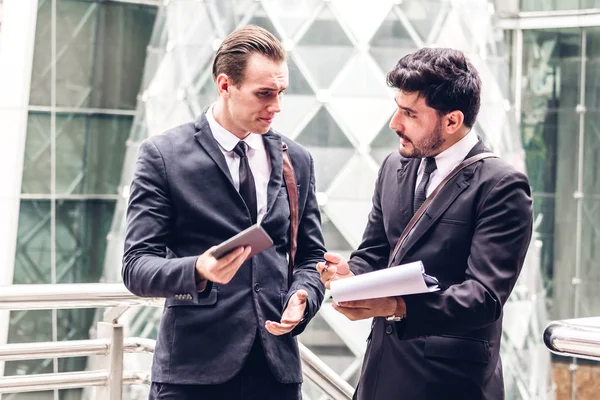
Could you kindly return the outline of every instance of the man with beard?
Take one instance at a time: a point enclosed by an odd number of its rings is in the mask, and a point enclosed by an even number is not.
[[[532,202],[527,177],[504,161],[489,152],[473,130],[480,105],[481,81],[475,68],[459,50],[430,48],[420,50],[401,59],[387,77],[388,84],[398,89],[395,99],[398,108],[389,125],[400,138],[400,149],[387,157],[380,170],[373,198],[373,205],[362,242],[348,262],[336,254],[326,253],[327,262],[316,265],[327,288],[331,281],[416,261],[422,261],[427,274],[437,277],[442,290],[432,293],[334,303],[334,308],[352,320],[374,317],[359,384],[354,398],[359,400],[418,399],[477,399],[496,400],[504,398],[501,361],[499,355],[502,326],[503,307],[515,284],[522,267],[532,232]],[[414,214],[422,217],[402,235]]]

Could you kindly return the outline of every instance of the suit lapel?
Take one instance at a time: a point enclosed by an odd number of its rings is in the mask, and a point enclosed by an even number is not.
[[[401,218],[406,221],[405,226],[413,215],[414,190],[416,182],[417,173],[420,163],[420,159],[401,158],[401,164],[397,171],[398,189],[397,197],[398,205],[398,210],[401,210]]]
[[[234,188],[233,181],[224,156],[210,129],[208,122],[205,115],[207,109],[205,108],[196,122],[195,125],[197,132],[194,137],[212,159],[229,181]]]
[[[446,185],[439,193],[429,207],[408,237],[405,244],[400,250],[395,260],[401,260],[404,256],[435,223],[459,196],[470,185],[469,181],[472,177],[479,164],[477,163],[464,169],[460,172],[450,181]],[[465,159],[477,154],[488,151],[480,140],[467,155]],[[413,190],[416,179],[416,171],[415,173],[415,179],[411,182]],[[409,209],[412,211],[412,202]],[[416,166],[420,165],[417,161]]]
[[[283,178],[282,174],[283,168],[282,142],[281,137],[271,130],[262,136],[265,147],[270,159],[271,169],[271,173],[268,186],[267,199],[267,213],[270,211],[276,199],[283,182]]]

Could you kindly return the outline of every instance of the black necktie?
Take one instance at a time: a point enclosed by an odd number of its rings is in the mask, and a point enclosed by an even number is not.
[[[257,202],[255,182],[249,164],[247,156],[248,145],[243,141],[239,141],[233,150],[240,158],[239,171],[239,192],[245,202],[248,209],[249,209],[253,223],[257,223]]]
[[[417,211],[426,199],[426,189],[430,178],[430,174],[438,168],[433,157],[427,157],[426,161],[423,175],[415,193],[414,201],[413,206],[413,213],[416,213]]]

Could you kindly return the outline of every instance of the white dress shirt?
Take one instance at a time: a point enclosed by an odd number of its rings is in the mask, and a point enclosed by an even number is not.
[[[426,191],[427,198],[448,174],[457,166],[461,163],[477,143],[478,139],[476,133],[471,129],[468,134],[456,143],[441,153],[434,157],[436,162],[437,169],[431,173],[429,182]],[[415,187],[415,191],[422,179],[425,167],[425,158],[422,158],[419,168]]]
[[[260,222],[265,215],[267,210],[267,192],[271,171],[271,164],[263,140],[262,135],[252,133],[243,139],[249,147],[247,155],[250,168],[255,182],[257,201],[257,222]],[[212,111],[214,104],[206,111],[206,117],[213,135],[225,157],[235,187],[239,192],[239,171],[240,157],[234,153],[233,149],[240,140],[237,136],[227,130],[218,123],[215,119]]]

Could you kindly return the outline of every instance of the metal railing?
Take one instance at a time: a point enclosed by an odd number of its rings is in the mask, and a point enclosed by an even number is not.
[[[118,323],[119,317],[132,305],[162,306],[165,300],[140,298],[132,294],[121,284],[56,284],[54,285],[16,285],[0,287],[0,309],[17,310],[27,310],[89,308],[110,307],[104,313],[103,321],[98,323],[98,338],[87,340],[12,344],[0,345],[0,361],[7,361],[81,356],[97,356],[103,369],[78,372],[39,374],[0,377],[0,393],[31,392],[45,390],[64,389],[94,386],[98,388],[97,398],[113,400],[122,400],[122,384],[150,384],[150,377],[148,371],[123,371],[123,353],[154,352],[155,340],[143,338],[124,338],[122,325]],[[352,398],[353,388],[306,347],[299,343],[303,374],[334,400],[348,400]]]
[[[544,342],[547,348],[552,352],[558,355],[578,358],[582,358],[600,361],[600,317],[594,317],[590,318],[584,318],[556,321],[551,322],[546,328],[544,332]]]

